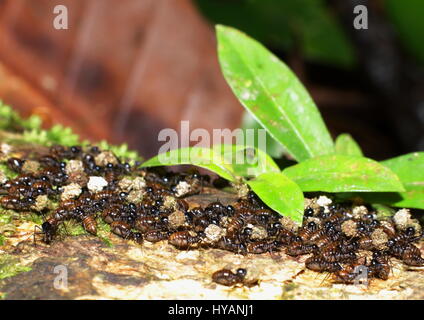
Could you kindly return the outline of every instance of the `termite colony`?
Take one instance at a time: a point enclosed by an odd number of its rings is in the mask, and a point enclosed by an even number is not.
[[[239,254],[255,254],[281,252],[294,257],[310,254],[305,263],[309,270],[331,273],[334,281],[347,284],[354,283],[356,277],[355,266],[365,266],[368,278],[388,279],[391,271],[391,259],[396,258],[411,266],[423,266],[424,262],[419,249],[413,244],[422,238],[421,226],[410,215],[407,210],[399,210],[393,218],[378,218],[375,213],[363,206],[354,207],[350,204],[335,204],[326,197],[311,200],[305,207],[303,226],[298,227],[289,219],[281,216],[267,207],[253,192],[248,192],[232,205],[225,205],[218,201],[211,203],[205,207],[192,207],[182,198],[201,192],[204,186],[212,186],[210,178],[193,171],[185,173],[174,173],[161,168],[145,169],[122,162],[111,151],[103,151],[96,147],[71,147],[53,146],[48,154],[25,160],[14,158],[7,159],[8,167],[19,174],[15,179],[0,181],[1,207],[21,212],[34,212],[46,216],[37,233],[47,245],[57,238],[59,227],[64,221],[72,220],[80,223],[87,232],[97,235],[98,218],[110,225],[111,232],[125,239],[133,240],[137,243],[167,241],[177,249],[216,248],[226,250]],[[246,284],[245,278],[246,270],[241,268],[234,273],[230,270],[224,269],[214,273],[213,280],[224,285]],[[48,205],[52,203],[59,203],[53,211]]]

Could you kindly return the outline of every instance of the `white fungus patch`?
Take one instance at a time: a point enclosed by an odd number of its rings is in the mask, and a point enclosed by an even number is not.
[[[120,189],[126,192],[128,192],[132,190],[138,191],[142,190],[146,187],[146,183],[144,178],[142,177],[137,177],[133,179],[126,177],[124,177],[119,183],[118,185]]]
[[[84,172],[84,167],[82,161],[78,160],[70,160],[66,165],[66,169],[65,169],[67,174],[70,175],[73,173],[78,172]]]
[[[357,206],[352,209],[353,218],[358,219],[360,219],[367,214],[368,214],[368,209],[364,206]]]
[[[237,192],[239,198],[243,198],[247,196],[249,191],[250,191],[248,186],[247,185],[247,184],[239,182],[231,182],[230,184]]]
[[[135,190],[141,190],[146,187],[146,183],[144,178],[140,177],[137,177],[133,180],[132,185],[132,189]]]
[[[48,208],[49,204],[49,200],[47,196],[48,195],[40,195],[36,197],[35,203],[31,208],[37,211],[41,211],[46,208]]]
[[[171,227],[176,228],[185,224],[186,220],[184,212],[180,211],[181,210],[176,210],[168,216],[168,222]]]
[[[170,196],[165,196],[164,201],[163,207],[166,209],[171,209],[175,207],[176,203],[176,201],[174,197]]]
[[[191,189],[191,188],[190,184],[184,181],[180,181],[176,187],[175,196],[177,197],[181,197],[189,193]]]
[[[103,151],[95,157],[95,161],[96,165],[101,166],[105,166],[109,163],[116,165],[119,163],[118,160],[113,153],[114,152],[108,151]]]
[[[268,234],[265,228],[261,226],[252,226],[252,230],[251,239],[254,240],[260,240],[264,239],[268,237]]]
[[[332,202],[332,200],[325,196],[320,196],[316,201],[316,203],[322,207],[324,207],[330,205]]]
[[[143,199],[143,193],[141,191],[137,190],[133,190],[129,192],[127,199],[128,201],[133,203],[136,204],[140,203]]]
[[[206,239],[210,242],[212,242],[212,243],[217,241],[223,236],[225,236],[226,230],[214,224],[210,224],[205,230]]]
[[[95,176],[90,176],[89,179],[87,186],[90,191],[96,193],[103,190],[103,188],[107,186],[108,184],[108,183],[103,177]]]
[[[377,229],[372,232],[371,237],[373,244],[378,250],[382,250],[387,249],[387,244],[388,240],[389,240],[387,235],[384,231],[383,229]]]
[[[400,209],[402,210],[398,210],[393,217],[393,219],[395,223],[398,228],[403,229],[410,223],[411,217],[410,211],[407,209]]]
[[[341,229],[344,234],[349,237],[354,237],[357,233],[357,226],[355,221],[351,220],[346,220],[348,221],[343,222],[341,226]]]
[[[316,201],[316,202],[319,206],[324,207],[324,211],[325,213],[329,213],[330,211],[328,207],[332,202],[332,200],[325,196],[320,196]]]
[[[288,217],[283,217],[279,219],[279,221],[285,229],[290,230],[288,231],[296,232],[300,226],[298,222],[296,222]]]
[[[64,201],[78,197],[82,192],[81,186],[75,183],[72,183],[63,187],[63,191],[61,195],[61,200]]]

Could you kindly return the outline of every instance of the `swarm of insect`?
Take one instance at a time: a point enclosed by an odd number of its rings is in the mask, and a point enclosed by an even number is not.
[[[213,248],[230,251],[236,254],[272,254],[276,252],[283,252],[290,256],[310,255],[305,261],[306,269],[334,274],[334,281],[349,284],[355,281],[357,266],[365,266],[368,278],[388,279],[391,271],[391,259],[396,258],[411,266],[424,266],[424,259],[415,243],[422,238],[422,231],[411,227],[400,229],[393,220],[380,221],[373,212],[364,207],[355,211],[350,203],[312,206],[305,208],[303,225],[296,230],[288,226],[279,214],[270,209],[252,191],[232,204],[224,204],[217,200],[203,207],[191,207],[183,198],[201,192],[204,188],[223,184],[211,182],[209,177],[192,170],[185,173],[174,173],[162,167],[149,169],[141,168],[122,161],[111,153],[103,151],[96,147],[73,147],[53,146],[48,153],[28,159],[8,158],[5,164],[19,175],[0,185],[0,204],[3,208],[23,212],[34,212],[44,216],[44,221],[34,234],[47,244],[57,240],[61,225],[66,221],[72,221],[82,226],[88,233],[96,235],[101,221],[109,225],[112,234],[137,243],[166,241],[179,250],[186,250],[202,248]],[[214,273],[212,278],[216,282],[224,285],[245,284],[245,269],[239,269],[234,274],[231,270],[223,269]],[[39,164],[39,170],[28,173],[25,168],[29,161]],[[51,210],[44,204],[47,200],[57,203],[56,209]],[[363,262],[364,251],[371,259]],[[93,185],[93,181],[100,181],[100,185]],[[75,188],[69,192],[71,182]]]

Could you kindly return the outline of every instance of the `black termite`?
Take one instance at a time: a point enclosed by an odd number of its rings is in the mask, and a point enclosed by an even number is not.
[[[259,254],[267,252],[275,251],[279,244],[277,241],[267,242],[269,241],[256,241],[258,242],[249,243],[247,246],[247,252],[250,253]]]
[[[341,265],[337,262],[331,262],[325,261],[322,257],[312,256],[305,261],[305,264],[308,269],[319,272],[328,272],[333,273],[338,271],[342,269]]]
[[[368,267],[369,273],[368,271],[368,276],[381,279],[386,280],[389,278],[390,271],[391,269],[390,264],[389,257],[386,252],[373,252],[373,257],[369,266]]]
[[[239,268],[235,273],[228,269],[222,269],[217,271],[212,274],[212,277],[213,281],[219,284],[226,286],[233,286],[237,284],[243,284],[247,271],[247,270],[243,268]]]
[[[88,215],[82,219],[82,224],[84,229],[88,232],[94,235],[98,234],[97,233],[97,223],[95,217],[91,215]]]
[[[149,230],[151,231],[147,231],[144,235],[144,239],[150,242],[157,242],[165,240],[168,238],[168,234],[166,231],[158,230]]]
[[[23,165],[25,161],[18,158],[12,157],[14,158],[9,158],[7,161],[8,167],[14,171],[20,173],[22,169]]]
[[[192,232],[188,231],[180,231],[172,234],[170,236],[168,240],[170,244],[179,249],[188,249],[192,247],[197,244],[201,240],[199,236],[196,234]]]
[[[303,255],[311,253],[316,252],[318,249],[317,245],[313,244],[305,244],[301,242],[293,242],[286,248],[286,253],[291,256],[296,256]]]
[[[115,221],[111,223],[111,232],[123,238],[128,240],[132,240],[138,243],[142,243],[143,239],[142,234],[138,232],[132,232],[131,227],[129,224],[121,221]]]
[[[38,229],[42,231],[38,232],[34,232],[34,244],[35,242],[35,235],[38,234],[42,234],[43,237],[42,240],[44,243],[49,244],[53,241],[57,234],[58,228],[60,222],[53,218],[51,218],[46,220],[46,221],[42,223],[41,228],[38,226],[35,227],[35,229]]]

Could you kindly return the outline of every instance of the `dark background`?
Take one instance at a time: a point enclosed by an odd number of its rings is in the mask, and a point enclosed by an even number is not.
[[[363,148],[367,156],[382,159],[412,151],[424,150],[424,1],[420,0],[356,0],[145,0],[0,0],[0,99],[16,108],[22,115],[39,114],[48,126],[56,122],[70,126],[83,137],[95,141],[106,139],[113,143],[126,142],[146,157],[156,154],[160,145],[157,139],[158,132],[164,128],[179,129],[181,120],[190,120],[190,129],[237,128],[242,124],[243,109],[231,92],[221,74],[217,60],[213,24],[220,23],[237,27],[260,41],[277,54],[293,69],[308,89],[319,107],[333,136],[343,132],[350,132]],[[366,5],[369,13],[368,30],[354,30],[353,25],[353,7],[359,4]],[[68,7],[69,30],[53,29],[53,9],[58,3]]]

